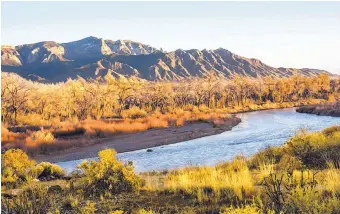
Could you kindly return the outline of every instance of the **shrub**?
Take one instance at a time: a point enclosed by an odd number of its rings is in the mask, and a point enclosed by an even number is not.
[[[135,213],[138,214],[157,214],[155,212],[151,210],[147,210],[143,208],[141,209],[140,209]]]
[[[238,208],[234,208],[234,207],[227,208],[220,212],[220,214],[260,214],[262,213],[260,209],[259,209],[254,205],[246,205]]]
[[[36,132],[34,132],[27,138],[26,138],[25,142],[27,146],[36,146],[40,144],[49,143],[53,143],[55,140],[54,136],[51,132],[42,130]]]
[[[185,122],[184,123],[184,119],[180,118],[176,120],[176,126],[183,126]]]
[[[284,154],[281,159],[279,163],[277,165],[277,169],[283,171],[287,171],[285,172],[291,173],[295,170],[299,170],[302,169],[303,165],[301,161],[295,157],[287,154]]]
[[[205,104],[201,105],[198,107],[201,112],[209,112],[210,109],[205,105],[203,105]]]
[[[129,192],[138,190],[141,184],[141,179],[134,173],[132,163],[125,165],[118,161],[115,156],[117,151],[110,149],[105,149],[98,153],[99,157],[99,161],[93,161],[89,162],[85,161],[78,166],[80,173],[83,177],[80,179],[85,191],[90,194],[94,195],[99,196],[103,194],[115,194],[123,192]]]
[[[48,213],[49,207],[52,203],[53,199],[53,197],[48,197],[47,188],[44,188],[40,186],[38,186],[34,188],[29,188],[25,190],[13,198],[2,198],[2,211],[5,213],[15,213],[22,214],[26,213],[43,214]]]
[[[168,121],[157,118],[152,117],[148,117],[147,120],[149,128],[167,128],[168,126]]]
[[[120,210],[114,210],[116,211],[112,211],[107,214],[124,214],[124,211]]]
[[[266,164],[274,164],[278,163],[281,159],[283,155],[283,149],[279,147],[269,147],[255,154],[251,159],[249,164],[250,166],[250,168],[254,168],[259,169],[261,165]]]
[[[9,131],[5,125],[3,124],[1,124],[1,144],[4,145],[8,143],[23,143],[26,137],[26,134],[24,133],[17,133]]]
[[[132,118],[130,119],[142,118],[146,116],[147,114],[147,112],[143,110],[142,110],[136,106],[133,106],[133,107],[126,110],[124,110],[121,112],[121,116],[124,118]]]
[[[79,212],[82,214],[94,214],[95,212],[95,203],[90,201],[87,201],[85,205],[79,208]]]
[[[2,155],[2,165],[1,169],[2,173],[2,184],[8,185],[11,186],[15,186],[19,184],[24,181],[25,181],[25,174],[32,168],[35,163],[34,161],[29,159],[27,154],[21,150],[19,149],[11,149],[7,151]]]
[[[333,126],[329,127],[323,130],[322,133],[326,135],[330,135],[335,133],[336,132],[340,132],[340,126]]]
[[[324,172],[322,172],[322,184],[326,190],[327,190],[333,193],[340,195],[340,171],[336,169],[329,169]]]
[[[65,174],[64,170],[59,166],[58,165],[47,162],[41,162],[35,166],[33,170],[37,171],[36,172],[36,177],[41,180],[51,180],[57,178],[61,178],[66,175]]]
[[[312,168],[326,168],[330,164],[337,168],[340,168],[340,132],[338,132],[336,127],[332,127],[327,129],[322,132],[309,133],[305,131],[301,131],[294,137],[287,141],[285,148],[288,154],[294,156],[302,162],[306,166]]]

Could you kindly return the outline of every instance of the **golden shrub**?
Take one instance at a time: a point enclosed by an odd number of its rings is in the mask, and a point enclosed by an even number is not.
[[[122,117],[125,118],[132,118],[130,119],[142,118],[146,116],[147,114],[147,112],[141,109],[136,106],[134,106],[130,108],[122,111],[121,114]]]
[[[1,167],[2,175],[2,183],[10,185],[17,185],[18,181],[20,183],[25,176],[26,173],[34,166],[35,162],[35,161],[29,159],[28,155],[26,153],[19,149],[11,149],[7,151],[2,155],[2,169]]]

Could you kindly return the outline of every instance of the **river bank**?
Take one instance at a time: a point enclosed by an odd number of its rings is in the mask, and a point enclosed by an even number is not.
[[[157,171],[173,169],[188,166],[203,166],[214,165],[221,162],[231,160],[238,155],[250,156],[257,152],[270,146],[280,146],[302,128],[311,131],[318,131],[333,125],[340,125],[338,118],[325,116],[318,116],[310,114],[301,114],[296,112],[295,108],[286,109],[259,111],[237,114],[236,116],[240,118],[242,122],[230,131],[201,137],[172,144],[153,147],[151,152],[147,152],[147,149],[136,150],[117,154],[118,159],[125,162],[132,161],[136,172]],[[72,161],[66,161],[56,163],[69,172],[75,169],[77,165],[85,159],[75,159]],[[140,135],[134,139],[139,139]],[[165,140],[168,135],[164,135]]]
[[[172,126],[167,128],[156,128],[138,132],[128,133],[122,133],[111,136],[104,139],[98,139],[90,141],[85,139],[77,139],[80,141],[84,141],[88,142],[79,147],[77,146],[62,150],[49,152],[47,155],[40,155],[32,157],[39,162],[44,161],[48,161],[54,163],[97,157],[98,150],[99,151],[106,148],[114,148],[119,153],[127,152],[159,146],[177,143],[202,137],[216,135],[230,130],[242,121],[235,116],[238,114],[242,114],[246,113],[285,109],[297,106],[300,106],[308,103],[294,102],[290,103],[280,103],[268,105],[265,104],[260,106],[256,105],[247,109],[229,109],[228,111],[233,115],[231,119],[225,120],[223,125],[216,126],[206,121],[204,122],[193,122],[187,123],[183,126],[176,127]]]
[[[106,139],[98,140],[96,143],[79,148],[72,148],[65,150],[53,152],[47,155],[38,155],[33,158],[39,162],[48,161],[53,163],[97,157],[98,152],[106,148],[114,148],[119,153],[143,149],[176,143],[188,140],[219,134],[223,132],[231,130],[235,126],[239,124],[242,121],[234,115],[231,118],[227,119],[221,124],[217,126],[211,123],[205,122],[192,122],[179,127],[175,127],[151,129],[144,131],[132,133],[118,134]]]
[[[340,102],[337,102],[333,103],[329,103],[314,105],[301,106],[296,109],[297,112],[302,113],[314,114],[318,115],[327,116],[340,117]]]

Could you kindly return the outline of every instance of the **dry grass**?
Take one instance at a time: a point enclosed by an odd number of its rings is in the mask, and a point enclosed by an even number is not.
[[[235,199],[239,200],[243,200],[250,196],[254,189],[254,182],[246,163],[245,159],[241,158],[236,158],[233,162],[220,165],[213,167],[200,167],[186,168],[174,171],[165,177],[164,184],[165,188],[173,192],[179,193],[183,192],[186,194],[193,195],[199,203],[210,202],[218,203],[223,200],[231,200]]]
[[[32,132],[28,137],[26,137],[25,141],[25,145],[29,147],[31,147],[38,146],[36,145],[47,143],[45,144],[53,143],[56,141],[54,137],[53,133],[52,133],[48,130],[43,130],[43,129],[41,130],[36,132]]]
[[[340,170],[338,169],[330,169],[322,171],[321,175],[319,175],[321,182],[320,182],[324,189],[336,194],[340,194]]]
[[[46,154],[50,152],[91,144],[98,139],[121,133],[131,133],[143,131],[156,128],[166,128],[170,126],[182,126],[189,122],[201,121],[210,122],[216,125],[223,124],[230,116],[224,112],[220,113],[208,112],[205,108],[201,108],[206,112],[199,111],[197,108],[195,111],[186,111],[179,109],[175,109],[168,113],[163,114],[158,111],[153,112],[149,115],[144,115],[144,111],[136,107],[125,111],[126,118],[105,120],[96,120],[89,118],[80,122],[76,118],[66,121],[55,121],[44,129],[38,126],[26,127],[25,126],[16,128],[19,133],[10,132],[5,125],[2,125],[2,145],[6,146],[3,148],[20,148],[32,155],[41,153]]]
[[[97,136],[113,134],[118,133],[130,133],[134,132],[143,131],[153,128],[166,128],[170,126],[182,126],[189,122],[200,121],[215,122],[221,124],[230,116],[226,114],[214,113],[193,112],[176,109],[174,112],[170,113],[163,114],[156,112],[150,115],[142,117],[137,117],[133,119],[128,117],[122,120],[105,121],[88,119],[80,122],[78,127],[83,128],[88,136]]]
[[[124,118],[131,118],[133,119],[146,117],[147,113],[147,112],[141,109],[136,106],[134,106],[129,109],[124,110],[121,112],[121,116]]]
[[[4,145],[12,143],[16,143],[18,144],[24,142],[25,139],[27,135],[24,133],[16,133],[9,131],[5,125],[3,123],[1,126],[1,145]]]
[[[263,182],[264,178],[268,177],[271,174],[275,172],[275,165],[272,163],[268,163],[262,162],[264,163],[260,163],[259,168],[259,170],[257,171],[253,170],[254,180],[256,180],[256,183],[261,184]]]

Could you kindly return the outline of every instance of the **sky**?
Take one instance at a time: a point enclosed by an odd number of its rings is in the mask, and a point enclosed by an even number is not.
[[[91,36],[114,40],[127,39],[147,44],[168,51],[179,49],[216,49],[222,47],[242,56],[259,59],[265,63],[275,67],[312,68],[324,69],[334,73],[340,74],[340,2],[5,2],[1,1],[1,45],[17,45],[45,41],[68,42]]]

